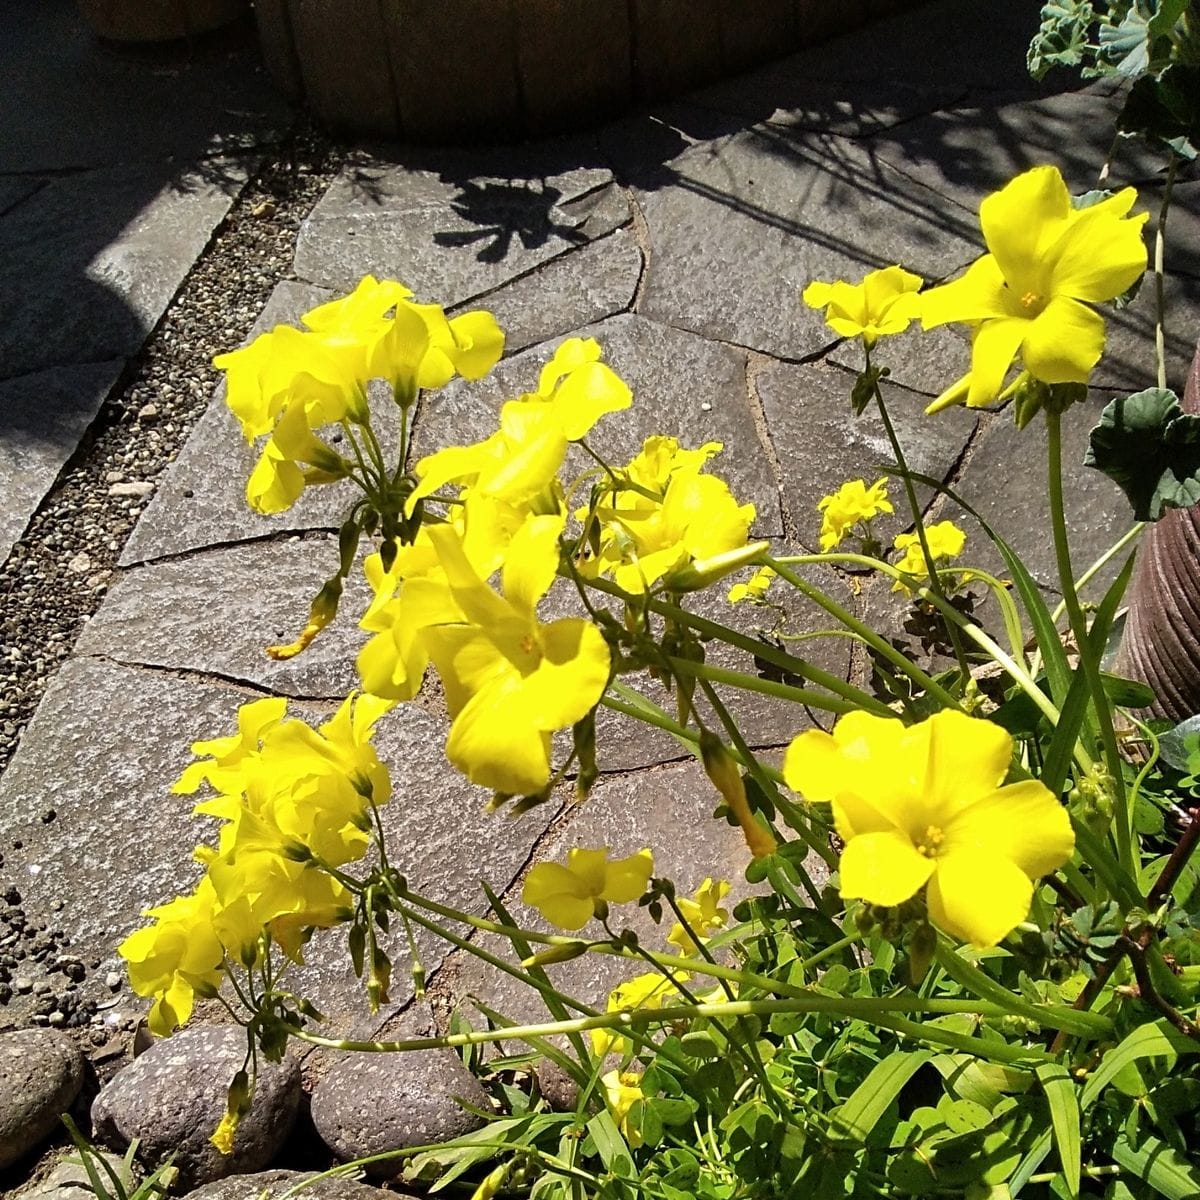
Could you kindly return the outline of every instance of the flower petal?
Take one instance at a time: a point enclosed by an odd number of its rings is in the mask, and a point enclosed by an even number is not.
[[[513,701],[535,726],[544,731],[564,729],[579,720],[599,702],[608,683],[610,670],[610,651],[600,631],[588,621],[578,618],[566,618],[541,626],[539,633],[542,655],[541,661],[534,671],[523,678]]]
[[[907,731],[896,765],[913,764],[910,776],[912,793],[922,797],[930,809],[930,822],[942,828],[955,816],[982,797],[995,792],[1010,769],[1012,756],[1012,738],[1001,726],[951,710],[943,710]]]
[[[1032,323],[1027,318],[1009,318],[985,321],[977,328],[973,338],[970,382],[966,401],[967,407],[984,407],[997,399],[1007,373]]]
[[[929,878],[934,869],[934,861],[918,852],[908,837],[899,831],[860,834],[849,840],[839,862],[840,894],[847,899],[863,899],[873,904],[888,906],[898,905],[911,898]]]
[[[1002,273],[1018,296],[1030,290],[1043,292],[1037,281],[1045,274],[1047,252],[1068,225],[1072,211],[1069,193],[1059,170],[1052,166],[1039,166],[1023,173],[1012,180],[999,191],[987,197],[980,205],[980,224],[988,249],[995,258]]]
[[[1133,284],[1147,267],[1147,249],[1142,235],[1148,212],[1132,217],[1116,214],[1128,209],[1137,197],[1134,189],[1128,188],[1108,201],[1073,214],[1073,219],[1047,256],[1053,261],[1051,291],[1056,295],[1064,295],[1091,302],[1104,302],[1119,296]],[[1121,204],[1113,208],[1112,203],[1119,200]]]
[[[630,903],[640,898],[644,893],[653,870],[653,857],[650,849],[642,849],[633,855],[608,862],[605,874],[604,887],[600,894],[600,898],[612,903]]]
[[[945,932],[980,947],[995,945],[1028,915],[1034,887],[1028,876],[1011,860],[981,849],[966,848],[938,856],[936,870],[927,890],[928,907],[931,918]]]
[[[1085,382],[1103,353],[1105,342],[1105,325],[1101,316],[1077,301],[1064,296],[1055,296],[1029,326],[1022,347],[1022,356],[1026,367],[1035,378],[1047,383]]]
[[[984,255],[972,263],[960,279],[931,289],[920,296],[920,314],[923,328],[927,330],[952,322],[969,322],[1013,316],[1011,297],[1003,275],[994,256]]]
[[[549,515],[530,517],[515,533],[510,543],[503,565],[502,586],[505,599],[531,619],[536,605],[552,584],[559,564],[558,539],[564,525],[564,517]]]
[[[454,721],[446,745],[447,758],[474,783],[509,795],[530,795],[541,791],[550,779],[550,739],[512,705],[512,695],[519,677],[514,673],[499,677],[469,699]]]
[[[968,848],[984,851],[991,857],[1002,857],[1012,862],[1031,878],[1035,879],[1060,867],[1070,858],[1074,848],[1074,835],[1067,810],[1042,783],[1030,779],[995,790],[962,809],[945,829],[944,850],[949,854]]]

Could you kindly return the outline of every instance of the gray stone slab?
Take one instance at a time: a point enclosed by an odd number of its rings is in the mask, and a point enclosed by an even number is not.
[[[170,794],[170,785],[190,760],[190,742],[223,734],[234,726],[237,707],[256,694],[214,682],[202,682],[81,657],[68,662],[52,682],[0,784],[0,839],[7,877],[18,886],[30,921],[56,920],[56,900],[71,914],[72,950],[78,955],[110,956],[118,942],[137,924],[140,911],[192,886],[197,872],[190,848],[211,830],[211,823],[191,817],[193,798]],[[383,811],[391,859],[425,894],[481,912],[487,904],[477,880],[505,889],[558,809],[551,803],[515,819],[482,811],[486,796],[451,769],[443,757],[446,722],[410,704],[394,711],[383,720],[374,741],[392,774],[393,800]],[[349,965],[343,929],[316,934],[293,981],[329,1017],[332,1029],[345,1029],[367,1017],[366,1001]],[[402,935],[394,935],[391,948],[397,965],[393,997],[399,1002],[412,993],[404,972],[408,960]],[[422,937],[422,956],[432,972],[447,947]],[[295,705],[292,711],[311,720],[325,719],[331,706]]]
[[[4,71],[0,71],[0,111],[5,112],[5,137],[0,153],[0,172],[57,171],[140,161],[178,162],[277,140],[291,123],[291,112],[265,75],[251,31],[243,25],[213,36],[151,47],[120,46],[95,37],[70,0],[42,0],[36,5],[9,5],[5,14]]]
[[[135,568],[118,579],[95,614],[82,631],[74,652],[104,656],[125,663],[195,671],[241,681],[280,695],[322,698],[341,696],[357,685],[354,658],[368,635],[357,628],[357,620],[370,601],[369,588],[359,568],[352,572],[342,600],[339,618],[301,655],[286,662],[274,662],[263,651],[267,645],[291,642],[305,625],[311,601],[324,582],[337,571],[338,553],[334,537],[253,542]]]
[[[643,268],[643,256],[631,231],[624,229],[558,257],[493,292],[480,297],[459,308],[482,308],[493,313],[505,334],[505,351],[509,355],[536,343],[552,339],[630,308]]]
[[[294,266],[301,279],[336,288],[352,286],[367,272],[399,278],[426,299],[450,306],[493,289],[570,250],[614,230],[631,219],[627,200],[605,168],[579,165],[595,152],[585,143],[544,144],[519,150],[432,153],[400,165],[363,156],[345,167],[303,225]]]
[[[45,182],[41,179],[18,176],[0,176],[0,217],[36,192]]]
[[[0,382],[0,564],[4,561],[80,441],[121,372],[124,362],[118,361],[61,367]]]
[[[855,142],[793,135],[761,124],[722,140],[694,145],[665,163],[653,152],[640,165],[628,159],[626,168],[647,225],[649,260],[640,313],[715,338],[791,359],[811,356],[836,341],[819,313],[800,303],[800,293],[811,280],[857,279],[870,270],[896,262],[928,279],[942,277],[978,252],[974,216],[874,159]]]
[[[761,537],[781,534],[777,485],[769,469],[764,469],[764,455],[746,389],[745,356],[738,351],[627,313],[578,331],[579,336],[597,338],[607,361],[634,391],[631,409],[604,417],[588,437],[589,444],[616,465],[630,460],[651,433],[676,436],[684,445],[698,445],[713,439],[726,447],[710,468],[728,481],[737,499],[755,503],[758,513],[754,531]],[[552,356],[550,345],[527,350],[500,364],[486,380],[471,384],[455,383],[423,399],[418,413],[414,446],[414,459],[447,444],[473,442],[494,432],[502,400],[536,388],[539,368]],[[576,461],[582,471],[588,464],[581,454]]]
[[[165,309],[249,176],[246,163],[226,158],[176,170],[169,178],[161,170],[145,166],[109,167],[48,180],[33,203],[19,205],[0,220],[0,376],[9,377],[65,363],[97,362],[133,355]]]
[[[1177,184],[1173,190],[1166,227],[1164,261],[1169,272],[1194,276],[1200,275],[1200,181]],[[1161,192],[1147,189],[1141,192],[1141,205],[1152,213],[1147,229],[1147,240],[1151,244],[1161,202]]]
[[[813,75],[814,55],[809,50],[688,94],[685,102],[792,129],[854,137],[865,136],[962,101],[966,90],[960,85],[943,83],[932,77],[920,86],[883,78],[847,81],[818,78]]]
[[[655,854],[655,874],[673,879],[680,894],[690,894],[706,877],[723,878],[734,884],[727,907],[749,891],[743,878],[749,857],[741,831],[711,817],[718,802],[717,794],[697,763],[685,763],[603,779],[554,836],[538,849],[537,861],[564,860],[571,846],[609,847],[613,857],[623,857],[648,846]],[[437,989],[463,1001],[475,996],[513,1020],[530,1021],[547,1019],[538,994],[475,957],[461,954],[450,960]],[[620,980],[644,972],[644,963],[590,953],[567,963],[550,965],[546,969],[557,989],[602,1009],[607,994]],[[610,909],[614,928],[634,928],[645,945],[664,948],[671,922],[656,928],[645,910],[627,904]],[[518,887],[504,900],[518,924],[531,928],[550,929],[540,916],[521,902]],[[497,953],[506,953],[498,940],[484,937],[479,943]]]
[[[882,423],[873,405],[856,419],[849,404],[853,375],[823,364],[774,366],[758,377],[758,389],[766,415],[768,428],[782,470],[784,503],[799,542],[817,550],[821,520],[817,502],[849,479],[862,478],[868,485],[885,473],[880,466],[896,461]],[[976,424],[975,414],[959,407],[932,418],[923,415],[927,397],[884,382],[884,398],[911,470],[946,480],[958,461]],[[893,480],[888,490],[896,514],[877,518],[871,526],[886,542],[910,523],[902,483]],[[930,500],[929,489],[921,487],[918,495],[924,505]]]
[[[1009,410],[994,414],[973,451],[955,490],[1017,551],[1035,579],[1051,590],[1057,590],[1058,573],[1049,527],[1047,472],[1044,422],[1039,418],[1023,431],[1017,431]],[[1064,500],[1075,574],[1080,574],[1134,524],[1129,504],[1118,486],[1100,472],[1082,465],[1091,432],[1108,397],[1094,392],[1092,399],[1067,411],[1062,418],[1064,487]],[[955,506],[947,504],[944,515],[963,521],[969,532],[969,550],[962,558],[1005,575],[1001,559],[969,517],[961,518]]]
[[[1098,186],[1099,172],[1112,147],[1115,153],[1107,186],[1113,187],[1155,179],[1163,160],[1136,141],[1119,139],[1114,148],[1115,123],[1123,98],[1101,87],[1007,104],[986,103],[937,112],[872,137],[869,144],[877,157],[975,212],[981,199],[1030,167],[1048,163],[1058,166],[1072,191],[1083,192]]]

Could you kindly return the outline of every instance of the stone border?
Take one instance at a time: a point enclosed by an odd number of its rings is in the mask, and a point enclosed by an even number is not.
[[[472,141],[556,132],[593,123],[640,102],[673,96],[925,0],[254,0],[266,67],[291,99],[305,101],[323,122],[338,129],[418,141]]]

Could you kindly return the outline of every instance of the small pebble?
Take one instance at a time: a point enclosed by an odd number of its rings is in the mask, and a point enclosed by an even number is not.
[[[150,495],[154,489],[154,483],[147,481],[131,481],[112,484],[107,491],[110,496],[142,498]]]
[[[122,977],[117,971],[109,971],[105,977],[105,984],[110,990],[115,991],[121,987],[122,983]]]

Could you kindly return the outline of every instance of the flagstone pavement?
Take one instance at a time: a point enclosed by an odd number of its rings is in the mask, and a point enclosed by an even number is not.
[[[1107,89],[1034,86],[1024,73],[1023,49],[1036,25],[1038,3],[939,0],[749,74],[578,135],[530,145],[453,150],[358,147],[301,228],[290,278],[277,287],[257,324],[289,320],[369,273],[402,279],[423,299],[492,310],[508,333],[507,357],[484,382],[453,385],[421,402],[411,454],[487,433],[503,397],[528,389],[557,342],[572,333],[596,337],[636,395],[631,412],[599,427],[595,444],[619,460],[652,431],[726,445],[718,467],[757,509],[756,532],[788,547],[814,548],[817,498],[850,476],[875,477],[890,456],[877,420],[850,416],[847,399],[857,354],[797,300],[808,280],[850,277],[895,261],[933,281],[951,275],[979,252],[977,201],[1024,167],[1053,161],[1078,191],[1095,184],[1119,101]],[[313,489],[289,513],[262,519],[241,498],[251,456],[216,391],[121,551],[119,575],[46,692],[0,782],[0,892],[16,887],[29,922],[63,925],[107,1005],[114,947],[145,908],[188,886],[196,871],[189,852],[204,830],[169,785],[188,761],[190,741],[229,730],[238,704],[272,691],[293,698],[296,713],[326,715],[352,685],[363,585],[351,586],[340,621],[293,663],[271,663],[261,647],[293,634],[333,561],[344,488]],[[98,408],[170,304],[256,165],[258,148],[294,119],[256,72],[234,56],[225,77],[193,89],[186,113],[171,115],[173,79],[134,80],[135,65],[102,70],[65,4],[43,13],[79,59],[76,85],[46,81],[42,111],[24,109],[0,161],[0,562],[85,441]],[[511,896],[528,864],[577,842],[656,850],[661,871],[689,889],[708,875],[740,876],[745,852],[732,830],[709,819],[715,796],[700,771],[673,741],[609,713],[600,724],[600,782],[582,805],[568,794],[517,819],[484,813],[482,796],[443,762],[446,719],[434,693],[389,715],[377,738],[395,782],[386,820],[394,858],[429,895],[483,911],[480,880]],[[884,389],[915,469],[950,481],[1023,551],[1047,585],[1054,565],[1038,529],[1046,503],[1039,459],[1005,414],[922,416],[927,399],[965,368],[967,344],[952,332],[900,338],[880,350],[892,373]],[[1178,186],[1168,256],[1168,374],[1180,386],[1200,313],[1200,181]],[[336,937],[317,937],[302,982],[336,1029],[379,1027],[412,997],[401,968],[391,1008],[371,1019]],[[1096,375],[1092,404],[1153,381],[1152,288],[1111,319],[1110,353]],[[1127,527],[1127,507],[1108,480],[1073,464],[1069,500],[1078,562],[1090,562]],[[425,968],[444,988],[495,1002],[500,984],[422,940]],[[738,710],[755,745],[779,748],[807,718],[743,696]],[[1145,207],[1157,209],[1156,161],[1122,143],[1109,179],[1140,186]],[[896,622],[889,594],[818,577],[850,604]],[[811,642],[819,665],[847,676],[864,668],[842,639]],[[824,629],[820,613],[794,605],[792,631]],[[1071,420],[1070,462],[1081,463],[1088,420]],[[565,976],[584,989],[603,984],[572,963]],[[0,1023],[31,1019],[16,995]],[[118,991],[120,1013],[141,1003]]]

